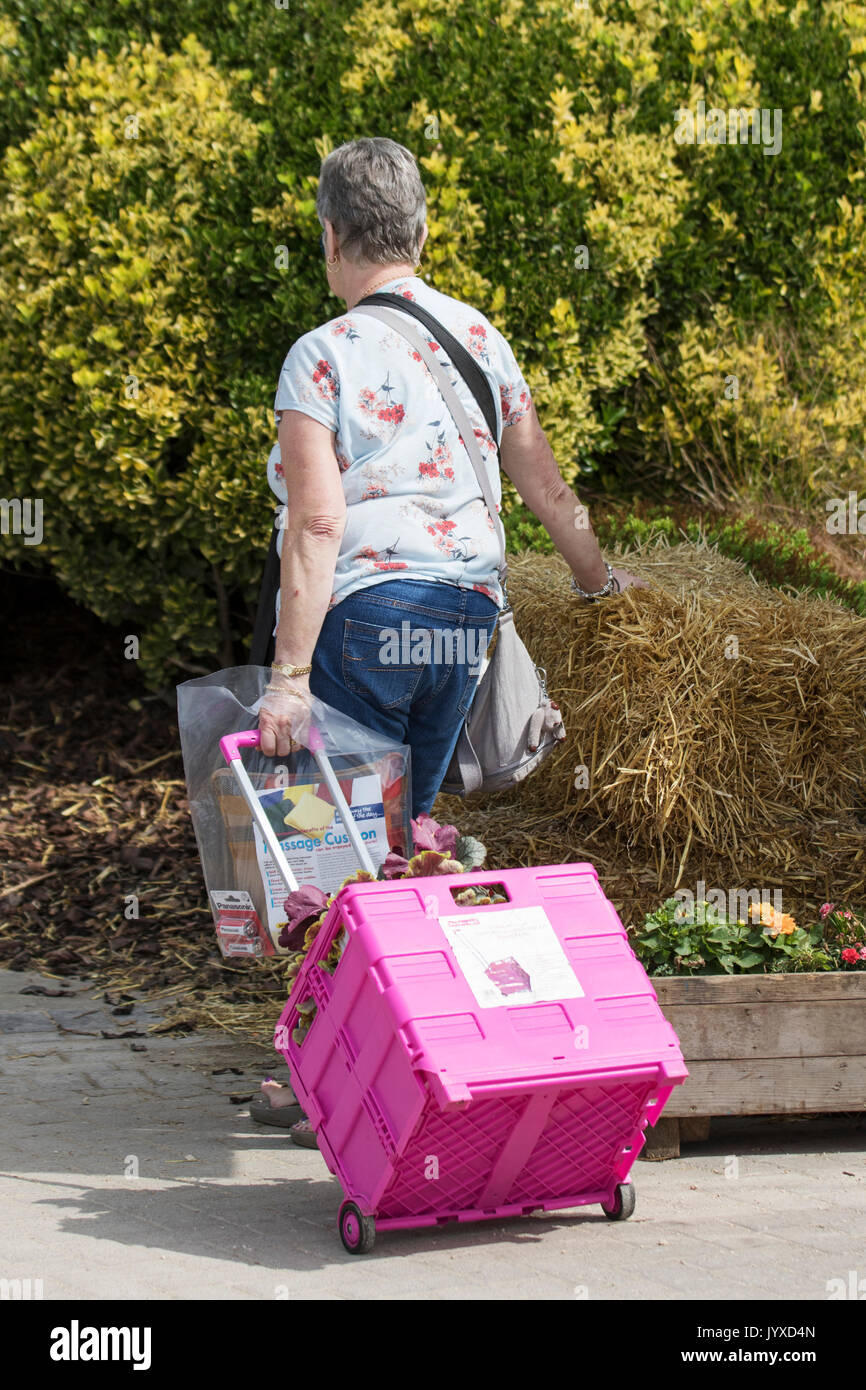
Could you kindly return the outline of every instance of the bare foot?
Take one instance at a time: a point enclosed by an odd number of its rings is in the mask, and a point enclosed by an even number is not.
[[[272,1110],[299,1103],[290,1085],[282,1085],[271,1078],[267,1078],[261,1085],[261,1090]]]
[[[310,1148],[319,1148],[315,1132],[309,1119],[305,1117],[290,1127],[289,1133],[293,1142],[299,1146]]]

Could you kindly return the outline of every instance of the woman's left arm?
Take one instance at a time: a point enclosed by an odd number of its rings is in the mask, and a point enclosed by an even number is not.
[[[334,446],[335,432],[300,411],[283,410],[278,433],[287,497],[287,524],[283,535],[280,574],[280,616],[275,638],[274,662],[301,666],[309,663],[329,605],[335,569],[346,520],[346,503]],[[291,728],[304,702],[291,698],[292,689],[308,692],[309,677],[286,677],[273,672],[270,684],[278,688],[268,692],[260,712],[261,750],[267,755],[287,755],[291,750]]]

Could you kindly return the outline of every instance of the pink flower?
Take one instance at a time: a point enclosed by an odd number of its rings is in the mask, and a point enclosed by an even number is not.
[[[290,893],[284,901],[284,910],[288,919],[279,936],[279,945],[284,948],[297,951],[303,948],[306,930],[328,905],[328,897],[323,891],[313,885],[305,885]]]
[[[408,867],[408,861],[399,849],[391,848],[383,863],[382,872],[384,879],[391,879],[401,877],[405,874]]]
[[[458,829],[454,825],[443,826],[430,816],[423,813],[416,819],[412,819],[413,852],[416,856],[428,850],[447,857],[452,855],[459,836]],[[384,861],[383,876],[389,879],[403,876],[409,868],[409,862],[399,850],[392,850]]]
[[[442,826],[429,815],[423,813],[416,819],[412,819],[413,840],[416,852],[423,850],[434,850],[447,854],[452,853],[460,833],[454,825]]]
[[[842,960],[849,964],[854,964],[860,959],[860,955],[856,949],[849,947],[842,950],[841,955]]]
[[[859,953],[860,959],[866,960],[866,946],[861,947]]]
[[[819,915],[823,920],[833,909],[833,904],[829,903],[824,903],[819,910]]]

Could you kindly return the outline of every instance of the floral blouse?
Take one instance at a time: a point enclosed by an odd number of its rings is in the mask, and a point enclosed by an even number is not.
[[[283,409],[299,410],[335,432],[335,450],[347,504],[347,522],[335,570],[331,607],[354,591],[393,578],[445,581],[485,592],[501,606],[503,599],[497,576],[501,549],[467,452],[450,413],[425,363],[403,336],[381,322],[349,311],[297,339],[283,363],[275,399],[275,421],[278,426]],[[463,343],[484,371],[493,390],[499,430],[523,418],[530,409],[530,392],[509,346],[499,331],[476,309],[437,291],[419,277],[406,277],[378,288],[402,294],[427,308]],[[431,348],[438,352],[470,417],[499,507],[501,491],[496,448],[480,408],[438,344],[428,336]],[[287,499],[278,443],[268,460],[268,483],[283,507]],[[426,334],[425,326],[407,316],[407,323]]]

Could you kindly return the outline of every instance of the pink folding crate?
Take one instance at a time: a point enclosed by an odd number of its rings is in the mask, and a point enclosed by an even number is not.
[[[629,945],[622,925],[589,863],[348,885],[335,900],[296,981],[275,1033],[275,1044],[290,1068],[295,1091],[316,1132],[320,1150],[346,1194],[338,1216],[341,1239],[350,1254],[371,1250],[376,1229],[480,1220],[599,1203],[610,1219],[626,1219],[634,1210],[634,1189],[628,1177],[649,1123],[655,1125],[674,1086],[688,1077],[675,1033],[659,1009],[653,986]],[[508,901],[484,906],[459,906],[454,898],[463,888],[479,884],[500,884]],[[301,1003],[317,1006],[311,1026],[300,1044],[291,1039]],[[349,938],[333,974],[322,966],[334,940],[343,929]]]

